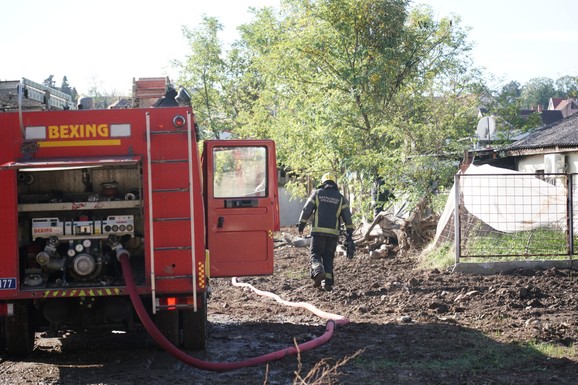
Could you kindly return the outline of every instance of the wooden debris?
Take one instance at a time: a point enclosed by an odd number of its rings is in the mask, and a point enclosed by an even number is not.
[[[354,234],[354,240],[358,250],[365,249],[371,257],[385,257],[391,252],[396,252],[402,256],[408,253],[418,251],[433,239],[438,221],[438,216],[430,213],[429,206],[429,199],[424,196],[410,213],[407,218],[401,218],[384,211],[378,214],[370,224],[364,223]]]
[[[284,241],[288,244],[289,244],[296,247],[309,247],[311,242],[311,237],[307,236],[308,237],[295,236],[289,233],[282,233]]]

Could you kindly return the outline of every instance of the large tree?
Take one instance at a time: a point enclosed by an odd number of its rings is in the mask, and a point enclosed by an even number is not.
[[[227,81],[225,63],[222,57],[222,46],[217,34],[222,30],[222,26],[216,17],[203,16],[202,21],[198,27],[193,29],[183,26],[182,31],[188,42],[191,51],[184,61],[174,63],[181,71],[179,83],[191,90],[192,103],[195,108],[198,122],[204,137],[209,138],[220,138],[225,131],[231,130],[231,122],[234,116],[230,114],[229,106],[224,101],[224,91]]]
[[[539,105],[543,106],[545,108],[548,106],[550,97],[555,97],[557,93],[554,81],[552,79],[545,77],[540,77],[536,78],[533,78],[526,82],[522,88],[522,95],[521,95],[523,104],[527,109]]]
[[[251,118],[239,133],[248,136],[262,134],[265,126],[269,135],[277,141],[280,161],[299,174],[316,177],[328,170],[338,173],[356,192],[369,191],[369,185],[377,175],[385,176],[391,186],[426,191],[443,168],[453,174],[456,162],[447,163],[447,157],[452,150],[460,154],[464,146],[456,141],[475,128],[475,108],[478,99],[472,94],[475,75],[468,70],[470,64],[464,54],[469,48],[458,19],[434,20],[431,9],[424,7],[410,9],[406,0],[328,0],[318,1],[292,0],[284,2],[283,15],[275,22],[268,12],[257,14],[256,22],[244,28],[249,47],[256,47],[253,65],[263,77],[263,90],[253,107]],[[261,44],[267,41],[266,50]]]
[[[555,84],[556,89],[558,97],[571,98],[578,98],[578,76],[571,76],[567,75],[556,79]]]
[[[492,145],[495,147],[511,143],[513,137],[519,134],[541,126],[542,122],[538,111],[528,116],[520,113],[524,110],[522,94],[522,87],[518,81],[511,81],[506,84],[498,91],[493,93],[489,91],[490,96],[486,105],[488,111],[487,113],[495,118],[496,127],[495,132],[492,136]]]
[[[219,27],[215,20],[205,19],[200,31],[184,30],[190,42],[192,53],[182,67],[183,77],[200,97],[195,104],[201,123],[216,135],[225,127],[232,128],[237,136],[274,138],[280,163],[299,176],[317,178],[327,171],[337,172],[341,183],[358,196],[368,196],[370,185],[378,175],[386,177],[388,187],[422,193],[430,191],[432,185],[451,181],[447,176],[455,172],[455,159],[461,156],[465,144],[458,140],[473,133],[475,126],[477,76],[466,54],[469,49],[466,32],[461,26],[458,18],[435,20],[430,7],[410,8],[407,0],[284,0],[279,13],[270,8],[254,10],[254,21],[241,27],[241,40],[224,55],[216,39]],[[360,199],[354,202],[358,209],[368,207],[366,200]]]

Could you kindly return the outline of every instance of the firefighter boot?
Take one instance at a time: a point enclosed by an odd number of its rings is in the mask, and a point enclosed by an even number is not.
[[[332,291],[333,285],[333,275],[330,273],[325,273],[324,279],[321,282],[321,289],[325,290],[326,291]]]
[[[329,282],[326,280],[322,280],[321,285],[321,289],[325,290],[326,291],[332,291],[332,289],[333,285]]]
[[[313,261],[311,265],[311,277],[314,281],[314,287],[320,287],[325,277],[325,275],[322,263],[317,261]]]

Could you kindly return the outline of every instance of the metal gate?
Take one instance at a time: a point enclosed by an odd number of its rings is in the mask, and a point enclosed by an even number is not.
[[[448,224],[446,234],[451,235],[452,229],[455,245],[456,263],[466,260],[473,261],[507,261],[557,259],[571,259],[575,253],[574,220],[578,216],[574,204],[576,197],[576,174],[542,174],[522,173],[505,170],[505,174],[455,174],[453,195],[447,199],[453,199],[455,207],[453,217]]]

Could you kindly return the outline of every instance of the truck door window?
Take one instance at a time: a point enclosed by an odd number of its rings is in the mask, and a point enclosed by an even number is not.
[[[266,196],[268,183],[267,176],[267,148],[258,146],[244,147],[240,146],[238,147],[215,147],[213,150],[213,189],[215,198],[256,197]]]

